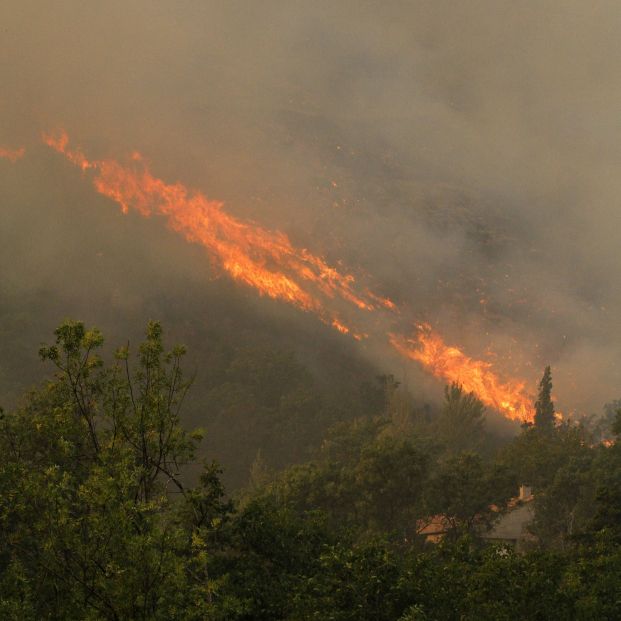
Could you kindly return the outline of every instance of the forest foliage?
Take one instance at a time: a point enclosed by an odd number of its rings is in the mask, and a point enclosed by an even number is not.
[[[267,348],[230,357],[210,389],[210,403],[222,403],[239,441],[240,461],[246,465],[246,485],[226,495],[221,470],[201,446],[204,430],[186,430],[182,410],[192,380],[183,372],[184,347],[165,348],[161,324],[149,322],[144,342],[135,350],[126,344],[105,362],[102,334],[67,320],[56,330],[54,344],[40,348],[40,357],[55,370],[52,378],[26,395],[19,406],[0,415],[0,612],[1,619],[328,619],[339,620],[500,619],[612,619],[621,617],[621,445],[613,440],[621,434],[621,414],[614,414],[606,431],[592,421],[560,422],[554,418],[549,367],[545,371],[536,405],[539,416],[510,440],[499,439],[486,429],[483,404],[456,384],[446,387],[444,405],[434,414],[416,406],[392,376],[381,376],[375,384],[362,383],[359,396],[349,400],[347,417],[330,408],[308,370],[289,353]],[[529,549],[486,543],[483,535],[507,509],[521,483],[532,487],[535,499]],[[442,516],[447,529],[441,543],[429,544],[421,532],[434,516]]]

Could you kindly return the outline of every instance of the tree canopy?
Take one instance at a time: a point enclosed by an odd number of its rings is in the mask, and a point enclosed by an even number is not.
[[[40,348],[40,357],[54,369],[54,377],[26,395],[18,408],[0,415],[0,618],[11,620],[65,619],[296,620],[383,621],[423,619],[612,619],[621,617],[621,483],[621,448],[617,442],[595,443],[585,425],[568,422],[525,426],[513,440],[496,441],[483,424],[483,404],[454,384],[446,388],[444,405],[435,418],[419,410],[390,376],[382,376],[376,393],[376,415],[363,414],[333,425],[315,452],[286,468],[267,464],[260,450],[250,470],[250,486],[229,498],[225,493],[218,464],[201,456],[202,431],[185,429],[182,410],[191,382],[183,371],[184,347],[165,348],[161,324],[149,321],[144,340],[135,350],[127,344],[106,357],[102,333],[67,320],[57,328],[53,344]],[[245,390],[267,383],[259,402],[287,413],[320,406],[305,380],[305,370],[286,357],[276,364],[270,353],[263,367],[250,361],[240,367],[238,378]],[[515,507],[518,483],[528,483],[534,489],[534,518],[529,526],[532,548],[519,552],[509,544],[486,544],[485,534],[495,521]],[[307,393],[300,410],[283,405],[280,383],[296,375]],[[537,408],[553,415],[549,367],[542,380]],[[425,538],[424,526],[440,516],[446,526],[441,543],[431,544]],[[610,428],[618,436],[620,415]]]

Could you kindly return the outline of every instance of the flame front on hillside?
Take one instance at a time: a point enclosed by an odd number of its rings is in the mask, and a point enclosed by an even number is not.
[[[334,309],[327,308],[325,302],[337,297],[364,311],[372,311],[378,302],[387,307],[391,302],[373,294],[355,292],[355,278],[349,274],[342,274],[306,249],[294,247],[286,235],[280,232],[269,231],[257,225],[239,220],[223,211],[221,202],[208,200],[202,193],[190,191],[180,183],[168,184],[152,175],[141,156],[135,152],[129,165],[123,165],[114,160],[88,160],[80,150],[68,148],[69,141],[65,131],[52,135],[44,135],[45,142],[83,170],[93,169],[96,173],[93,183],[100,193],[116,201],[124,212],[134,209],[144,216],[158,215],[165,216],[171,228],[184,235],[188,241],[199,243],[208,250],[215,264],[237,281],[252,287],[261,294],[285,301],[303,310],[314,312],[326,323],[345,333],[350,332]]]
[[[378,312],[393,320],[404,313],[392,301],[359,286],[353,275],[341,273],[319,257],[302,248],[296,248],[284,233],[265,229],[252,223],[242,221],[226,213],[221,202],[209,200],[200,192],[192,192],[181,183],[169,184],[152,175],[141,155],[136,152],[126,166],[112,159],[90,160],[78,149],[70,149],[67,133],[61,132],[43,135],[44,142],[84,171],[94,171],[93,183],[98,192],[116,201],[126,214],[132,208],[145,217],[156,215],[165,217],[169,226],[190,241],[198,243],[207,249],[214,264],[235,280],[253,288],[260,294],[289,303],[301,310],[314,313],[324,323],[359,340],[367,337],[363,330],[353,328],[362,323],[360,313]],[[390,342],[400,355],[420,363],[436,377],[449,382],[460,382],[466,391],[475,393],[483,402],[511,419],[532,420],[532,398],[525,392],[523,383],[515,381],[501,382],[489,363],[470,358],[457,348],[446,346],[441,337],[427,325],[421,325],[415,338],[391,335]],[[349,308],[347,326],[341,315],[342,307]]]
[[[426,324],[420,324],[415,338],[391,335],[390,339],[392,344],[403,356],[419,362],[436,377],[443,379],[448,382],[457,382],[468,392],[474,392],[482,402],[505,415],[509,419],[525,421],[532,421],[534,416],[533,405],[533,398],[526,392],[524,383],[513,380],[502,382],[498,376],[492,369],[491,363],[470,358],[459,349],[445,344],[441,336]]]

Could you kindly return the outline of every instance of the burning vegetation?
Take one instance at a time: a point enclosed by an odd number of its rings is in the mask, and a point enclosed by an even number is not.
[[[391,334],[390,340],[394,347],[405,357],[419,362],[436,377],[444,379],[449,383],[458,383],[468,392],[473,392],[486,405],[502,413],[509,419],[527,422],[532,422],[534,417],[533,398],[526,390],[524,383],[512,380],[503,383],[493,370],[491,363],[470,358],[458,348],[446,345],[441,337],[427,324],[418,325],[417,335],[411,339]]]
[[[295,247],[284,233],[265,229],[253,223],[242,221],[225,212],[222,202],[210,200],[200,192],[192,191],[180,183],[170,184],[154,176],[142,156],[135,152],[127,165],[112,159],[91,160],[78,148],[70,148],[67,132],[59,131],[43,135],[44,142],[82,170],[94,172],[93,184],[98,192],[118,203],[125,214],[132,208],[144,217],[158,216],[165,217],[169,227],[184,236],[189,242],[198,243],[207,250],[215,268],[221,270],[236,281],[252,288],[262,295],[288,303],[303,311],[313,313],[325,324],[358,340],[366,338],[364,315],[379,313],[384,321],[394,326],[396,318],[401,325],[404,317],[413,322],[412,313],[398,307],[392,300],[379,295],[360,285],[352,274],[341,272],[307,249]],[[518,380],[502,380],[489,362],[473,359],[456,347],[446,345],[442,337],[428,324],[419,324],[414,338],[392,332],[389,337],[390,345],[404,358],[418,362],[432,375],[449,383],[458,382],[469,392],[473,392],[484,403],[509,419],[530,422],[533,418],[532,398],[525,389],[525,383]],[[379,341],[384,337],[377,329],[373,337]]]
[[[7,147],[0,146],[0,158],[10,160],[13,164],[20,159],[25,155],[25,148],[21,147],[16,149],[12,149]]]

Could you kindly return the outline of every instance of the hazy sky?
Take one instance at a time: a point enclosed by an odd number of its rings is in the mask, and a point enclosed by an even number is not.
[[[449,340],[475,355],[495,352],[502,367],[535,382],[545,364],[553,364],[556,392],[564,407],[594,410],[621,394],[621,271],[618,264],[621,239],[621,4],[615,2],[553,1],[386,2],[112,1],[104,2],[3,0],[0,11],[0,146],[26,146],[27,156],[14,164],[0,159],[0,283],[6,297],[47,286],[63,292],[70,305],[82,295],[76,283],[97,288],[110,305],[142,307],[145,290],[156,290],[151,273],[199,283],[206,270],[194,250],[184,250],[149,221],[131,229],[116,207],[96,195],[80,174],[40,145],[40,131],[61,126],[90,153],[120,158],[137,148],[161,178],[182,181],[225,203],[231,213],[286,232],[295,243],[369,274],[377,289],[414,308],[416,316],[434,323]]]

